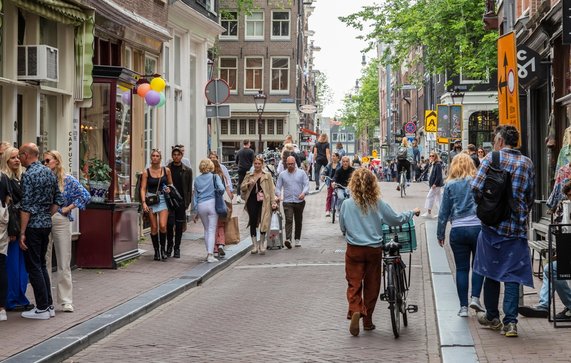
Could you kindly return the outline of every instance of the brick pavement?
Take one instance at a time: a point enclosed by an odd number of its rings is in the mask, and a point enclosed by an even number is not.
[[[183,238],[180,259],[169,259],[165,262],[153,261],[153,249],[149,238],[139,243],[139,248],[146,251],[142,256],[125,264],[116,270],[104,269],[77,269],[72,272],[74,287],[74,313],[64,313],[56,310],[56,317],[47,321],[37,321],[20,318],[20,312],[8,312],[8,321],[0,323],[0,331],[10,331],[0,341],[0,361],[39,343],[78,324],[107,311],[112,308],[130,299],[163,283],[176,278],[193,267],[199,265],[206,256],[202,234],[202,223],[189,223],[189,227]],[[238,215],[243,238],[247,234],[246,229],[247,219],[242,205],[234,205],[234,214]],[[33,289],[28,285],[27,295],[33,303]]]
[[[337,224],[332,225],[325,219],[323,209],[325,192],[309,197],[304,216],[303,247],[290,250],[270,251],[266,256],[248,255],[198,288],[193,289],[72,357],[69,362],[137,361],[142,356],[154,361],[248,362],[255,361],[291,362],[296,361],[323,362],[328,361],[399,361],[440,362],[430,278],[422,229],[419,225],[419,250],[413,254],[411,292],[408,300],[421,306],[418,313],[409,315],[409,328],[403,328],[401,337],[397,341],[393,337],[386,303],[379,301],[374,317],[377,330],[363,333],[356,339],[348,333],[348,322],[345,318],[347,309],[344,273],[344,243]],[[396,209],[410,208],[419,203],[420,198],[395,199],[396,191],[387,190],[383,193]]]

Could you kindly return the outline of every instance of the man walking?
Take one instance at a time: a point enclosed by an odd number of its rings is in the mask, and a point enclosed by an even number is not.
[[[46,320],[55,315],[52,298],[49,273],[46,268],[46,255],[52,224],[52,216],[64,202],[63,197],[59,189],[56,178],[50,169],[40,163],[38,159],[39,155],[38,147],[33,142],[22,146],[18,155],[22,165],[27,168],[21,179],[22,194],[20,219],[21,223],[20,247],[24,252],[25,261],[35,298],[36,307],[29,311],[24,312],[20,315],[25,318]]]
[[[246,174],[251,168],[253,164],[255,153],[250,147],[250,142],[247,138],[243,142],[243,148],[238,151],[236,155],[236,163],[238,166],[238,184],[237,188],[239,190],[243,180],[244,180]],[[243,202],[239,194],[238,193],[237,203],[241,203]]]
[[[494,330],[502,330],[506,337],[517,337],[517,323],[519,292],[520,284],[533,287],[532,271],[527,240],[527,218],[534,201],[534,181],[535,173],[532,161],[515,149],[519,140],[519,132],[514,126],[502,125],[495,129],[494,148],[499,154],[501,169],[509,173],[511,177],[512,203],[510,217],[493,226],[488,226],[482,222],[482,228],[478,238],[476,255],[474,262],[474,272],[485,276],[484,289],[484,302],[487,311],[478,313],[478,320],[481,325],[487,326]],[[487,173],[492,162],[493,153],[489,153],[482,161],[480,168],[471,185],[477,202],[483,193]],[[500,282],[504,283],[503,311],[505,315],[502,324],[498,307],[500,288]]]
[[[285,217],[285,222],[286,238],[284,245],[289,249],[293,248],[291,242],[293,224],[295,220],[295,231],[294,238],[296,247],[302,247],[300,242],[303,218],[303,212],[305,205],[305,197],[309,190],[309,179],[306,173],[297,167],[295,157],[289,156],[286,160],[287,169],[280,173],[276,185],[275,193],[278,198],[283,197],[283,205]]]
[[[167,165],[171,172],[173,184],[183,198],[184,203],[174,210],[170,210],[167,225],[167,249],[166,253],[169,258],[173,253],[174,246],[174,258],[180,258],[180,249],[182,234],[186,229],[187,225],[186,218],[186,211],[191,203],[193,176],[192,169],[182,162],[183,156],[182,150],[176,144],[171,150],[172,161]]]

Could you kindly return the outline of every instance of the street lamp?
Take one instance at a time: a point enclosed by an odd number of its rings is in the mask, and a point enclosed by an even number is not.
[[[266,103],[267,99],[266,93],[265,95],[262,90],[259,90],[258,93],[253,96],[256,108],[258,115],[258,137],[259,135],[258,144],[258,152],[261,153],[263,152],[262,143],[262,129],[263,125],[262,121],[262,117]]]
[[[459,99],[459,104],[463,104],[463,100],[465,95],[466,94],[456,87],[454,87],[453,91],[450,96],[451,96],[453,104],[458,104],[457,100],[458,101]]]

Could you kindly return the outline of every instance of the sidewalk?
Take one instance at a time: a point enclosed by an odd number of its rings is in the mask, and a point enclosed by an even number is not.
[[[139,243],[139,249],[146,251],[138,258],[124,263],[117,270],[105,269],[77,269],[73,271],[74,297],[75,313],[66,313],[56,310],[56,317],[45,321],[22,319],[19,312],[8,312],[8,321],[0,323],[0,330],[10,334],[3,334],[0,345],[0,361],[39,344],[56,335],[109,311],[114,308],[135,298],[144,293],[148,293],[161,284],[183,280],[179,293],[201,282],[210,276],[211,272],[225,268],[249,249],[251,243],[248,241],[227,247],[227,258],[216,264],[207,264],[203,262],[206,255],[203,237],[203,227],[199,220],[196,224],[191,222],[183,236],[180,259],[169,258],[166,262],[153,260],[154,251],[149,238]],[[233,215],[238,215],[242,240],[247,234],[247,217],[242,204],[234,204]],[[28,284],[27,295],[33,302],[33,290]],[[41,354],[37,359],[43,359],[46,354]],[[31,361],[28,358],[14,361]],[[161,304],[160,296],[155,296]],[[80,336],[84,340],[90,336]]]

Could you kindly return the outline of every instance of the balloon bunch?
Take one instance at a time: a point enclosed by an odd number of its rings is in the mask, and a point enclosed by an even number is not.
[[[150,106],[163,107],[166,101],[166,99],[163,90],[165,89],[166,83],[164,79],[160,77],[157,77],[152,79],[150,83],[147,82],[138,84],[136,91],[138,95],[142,98],[144,98],[146,103]],[[129,94],[129,102],[130,100],[130,92]]]

